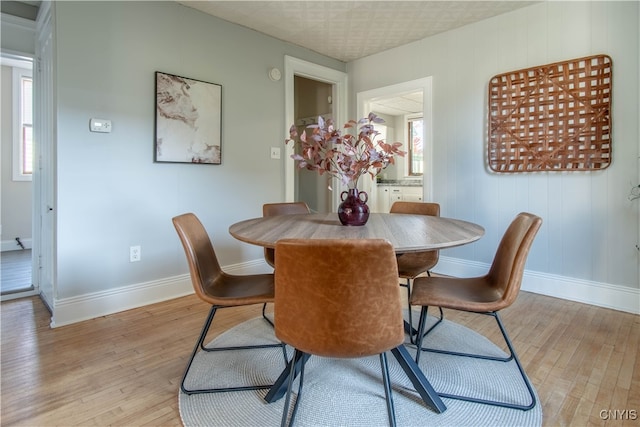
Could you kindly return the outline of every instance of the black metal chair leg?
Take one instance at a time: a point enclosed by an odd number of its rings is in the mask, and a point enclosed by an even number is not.
[[[440,316],[436,322],[426,331],[425,331],[423,335],[427,335],[437,326],[441,323],[444,319],[443,309],[440,307],[438,307],[440,315]]]
[[[428,311],[428,306],[423,306],[420,313],[418,329],[416,337],[416,343],[415,341],[417,351],[416,352],[415,362],[418,366],[419,362],[422,348],[422,342],[426,334],[424,332]]]
[[[478,313],[492,316],[496,320],[509,351],[509,356],[505,358],[485,355],[441,350],[421,347],[423,339],[433,327],[425,333],[423,333],[426,317],[427,307],[425,306],[422,310],[419,323],[417,344],[416,361],[417,365],[419,362],[420,354],[424,351],[449,355],[474,358],[493,361],[506,362],[514,360],[524,383],[526,387],[531,400],[529,404],[514,404],[503,402],[443,393],[437,393],[440,397],[460,400],[526,411],[532,409],[536,404],[536,399],[531,384],[524,371],[498,313],[499,312]]]
[[[465,357],[487,360],[504,362],[508,362],[514,359],[515,353],[509,345],[508,339],[505,335],[503,327],[501,327],[501,331],[503,331],[503,337],[509,349],[509,355],[506,357],[500,357],[469,353],[459,352],[423,347],[421,344],[416,346],[421,349],[422,352],[428,352]],[[475,313],[478,314],[488,315],[495,318],[499,325],[501,324],[497,312],[490,312],[486,313]],[[423,334],[423,338],[430,333],[436,325],[434,325]]]
[[[292,389],[295,373],[295,366],[294,361],[298,352],[297,348],[291,361],[290,366],[287,384],[287,390],[284,404],[283,413],[281,421],[281,427],[285,427],[287,424],[287,420],[289,417],[289,409]]]
[[[531,384],[524,370],[512,344],[505,329],[498,312],[495,312],[495,318],[501,331],[507,345],[515,363],[527,388],[529,394],[531,398],[531,403],[528,405],[512,405],[507,407],[513,407],[518,409],[527,410],[532,409],[536,404],[536,400],[534,392]]]
[[[379,357],[380,357],[385,393],[388,414],[389,424],[392,427],[396,427],[396,420],[394,406],[390,381],[386,353],[381,353]]]
[[[184,384],[191,366],[199,348],[204,348],[203,342],[209,329],[217,309],[217,306],[212,306],[209,313],[197,342],[193,350],[184,373],[181,382],[181,389],[184,393],[191,394],[191,391],[187,390]]]
[[[408,312],[409,334],[410,342],[414,344],[414,336],[416,332],[416,331],[413,327],[413,322],[412,311],[410,302],[411,294],[411,279],[407,278],[406,289],[407,287],[407,300]]]
[[[287,423],[288,414],[293,385],[296,375],[296,364],[293,362],[297,359],[302,360],[304,357],[304,361],[308,360],[308,355],[297,349],[296,349],[291,361],[291,369],[289,373],[288,385],[281,423],[281,427],[285,427]],[[294,422],[298,407],[301,397],[304,379],[305,363],[302,363],[300,367],[300,376],[298,388],[298,392],[296,400],[288,425],[292,426]]]
[[[265,320],[273,327],[275,327],[274,323],[266,316],[266,311],[267,303],[264,303],[263,306],[262,311],[262,315]]]
[[[296,375],[296,367],[295,360],[302,360],[304,356],[309,356],[300,350],[296,349],[293,357],[290,362],[290,368],[287,391],[283,411],[283,416],[281,422],[281,427],[292,426],[294,422],[301,399],[304,381],[305,363],[301,364],[299,372],[300,376],[296,401],[290,417],[288,415],[293,385]],[[396,422],[394,406],[392,395],[391,386],[386,353],[381,353],[379,356],[380,360],[388,414],[389,426],[396,427]],[[286,422],[289,417],[289,423]]]
[[[205,347],[204,342],[218,308],[226,308],[226,306],[212,306],[210,311],[206,319],[199,337],[193,350],[182,378],[180,387],[183,393],[190,395],[192,394],[213,393],[222,392],[267,389],[271,387],[271,384],[267,385],[247,386],[198,389],[187,389],[185,385],[186,380],[194,359],[199,349],[209,352],[236,350],[243,350],[265,348],[270,348],[281,347],[283,351],[285,366],[287,362],[285,343],[271,344],[263,344],[242,346],[220,347]]]
[[[411,283],[410,279],[407,279],[407,285],[400,285],[407,288],[408,313],[409,321],[405,325],[405,330],[409,335],[411,344],[416,344],[416,340],[413,336],[417,336],[417,330],[413,327],[412,312],[410,301],[411,295]],[[437,322],[433,325],[424,333],[425,335],[429,333],[439,324],[443,321],[444,317],[443,311],[441,307],[437,307],[439,308],[440,316]],[[430,271],[427,271],[427,276],[431,277]]]
[[[426,331],[424,331],[426,323],[428,316],[428,306],[423,306],[421,312],[419,320],[419,326],[418,331],[416,335],[416,340],[415,344],[417,349],[422,349],[422,351],[430,351],[430,350],[422,348],[422,342],[424,338],[428,334],[443,321],[444,317],[442,308],[438,307],[440,312],[440,316],[438,320]],[[420,363],[419,362],[421,351],[416,351],[416,363]],[[438,350],[432,350],[435,352],[441,352]]]

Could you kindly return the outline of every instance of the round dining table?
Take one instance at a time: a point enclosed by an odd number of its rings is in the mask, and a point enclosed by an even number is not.
[[[461,220],[436,216],[393,213],[371,213],[368,222],[362,226],[346,226],[341,224],[336,213],[320,213],[318,214],[304,214],[280,215],[250,219],[233,224],[229,229],[230,234],[237,239],[244,242],[269,248],[274,248],[278,240],[287,238],[302,239],[385,239],[392,244],[397,254],[430,250],[438,250],[468,244],[481,238],[484,234],[484,228],[479,225]]]
[[[395,213],[371,213],[366,224],[361,226],[346,226],[341,224],[336,213],[317,213],[315,214],[298,214],[270,216],[245,220],[234,224],[229,227],[230,234],[240,241],[269,248],[275,248],[277,240],[290,238],[297,239],[384,239],[390,242],[399,256],[404,253],[450,248],[474,242],[484,235],[484,228],[474,223],[456,219],[433,216]],[[446,410],[446,406],[403,345],[390,350],[419,394],[426,405],[439,414]],[[296,376],[299,372],[301,365],[305,363],[308,356],[290,361],[264,398],[269,404],[279,399],[285,394],[292,365]]]

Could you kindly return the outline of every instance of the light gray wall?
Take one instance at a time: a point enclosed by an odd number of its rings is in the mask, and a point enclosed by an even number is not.
[[[627,198],[632,184],[638,185],[639,120],[639,2],[545,2],[371,56],[348,64],[351,107],[354,112],[356,93],[433,75],[433,164],[434,200],[442,204],[442,215],[468,220],[484,225],[486,236],[472,245],[444,251],[443,255],[489,264],[506,226],[519,211],[529,211],[542,216],[544,223],[530,254],[526,269],[592,282],[638,288],[638,201],[630,202]],[[487,89],[490,78],[503,72],[601,53],[611,55],[613,62],[613,163],[607,170],[595,172],[499,174],[489,173],[487,166]]]
[[[186,261],[171,221],[172,216],[185,212],[193,212],[199,216],[212,237],[222,266],[262,258],[262,249],[238,242],[229,235],[228,228],[232,223],[262,214],[262,203],[284,200],[283,160],[270,160],[270,146],[284,147],[285,129],[283,81],[272,82],[266,72],[272,67],[283,68],[285,54],[343,71],[345,64],[215,18],[173,2],[55,2],[57,65],[57,298],[66,298],[187,273]],[[222,85],[222,165],[153,164],[154,116],[154,71],[165,72]],[[113,132],[108,134],[90,133],[88,124],[91,117],[112,119]],[[141,245],[141,262],[129,263],[129,248],[133,245]]]
[[[31,218],[32,208],[32,181],[13,181],[12,174],[13,132],[13,90],[12,67],[1,66],[1,83],[0,94],[2,92],[0,122],[1,130],[0,139],[1,151],[1,173],[0,177],[1,185],[0,222],[2,226],[2,233],[0,239],[7,250],[17,250],[21,249],[14,240],[18,236],[24,244],[26,239],[32,239],[32,222]]]

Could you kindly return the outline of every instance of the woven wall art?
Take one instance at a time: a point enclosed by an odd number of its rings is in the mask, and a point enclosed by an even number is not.
[[[612,156],[611,115],[612,62],[609,56],[597,55],[500,74],[490,80],[488,93],[489,113],[489,130],[488,159],[491,170],[502,173],[545,171],[573,171],[600,170],[609,166]]]

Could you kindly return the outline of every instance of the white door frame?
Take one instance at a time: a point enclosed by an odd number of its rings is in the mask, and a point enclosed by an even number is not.
[[[419,90],[423,90],[423,116],[424,124],[423,129],[424,153],[425,159],[424,163],[423,186],[423,201],[430,201],[433,196],[433,181],[432,177],[433,165],[433,130],[432,107],[432,76],[427,77],[401,83],[360,92],[356,93],[357,101],[357,117],[365,117],[370,113],[369,104],[373,99],[383,97],[395,96],[413,92]],[[372,181],[372,188],[370,192],[374,197],[372,202],[376,204],[376,183]]]
[[[285,56],[284,68],[285,88],[285,110],[284,139],[288,137],[291,124],[295,121],[294,107],[295,103],[294,76],[300,76],[333,85],[333,102],[334,114],[336,123],[347,123],[347,74],[343,72],[306,61],[289,56]],[[284,151],[285,155],[284,162],[285,184],[285,201],[290,202],[295,201],[295,174],[296,170],[295,163],[291,156],[294,152],[293,144],[286,144]],[[332,207],[335,212],[338,204],[339,192],[335,191],[332,200]]]

